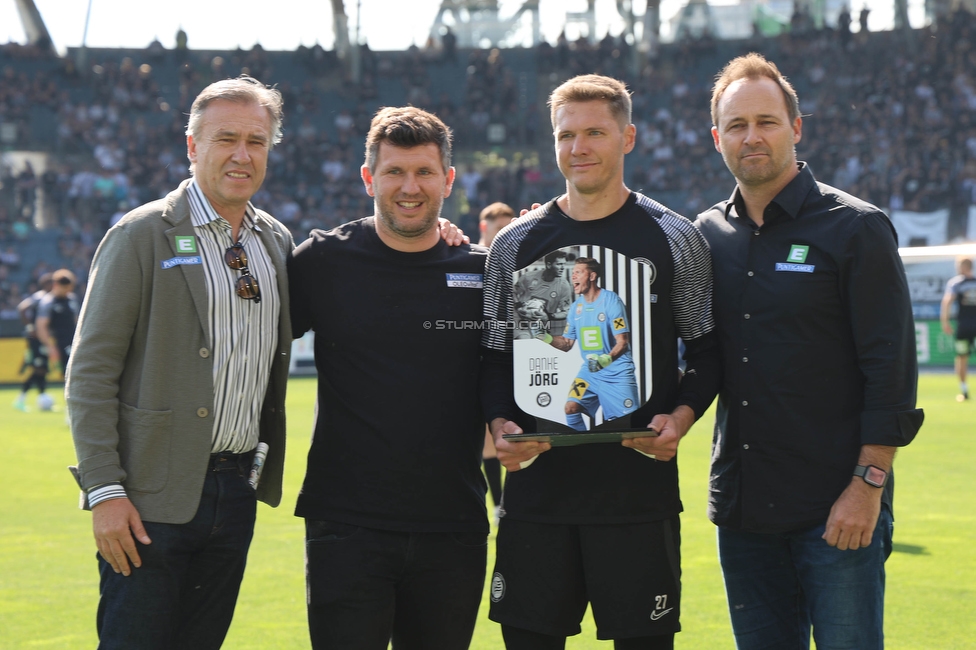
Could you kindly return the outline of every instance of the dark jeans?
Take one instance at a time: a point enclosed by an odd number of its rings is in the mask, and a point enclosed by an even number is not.
[[[180,525],[143,522],[152,544],[144,545],[136,542],[143,566],[134,569],[129,577],[115,573],[105,560],[98,556],[101,577],[97,624],[100,650],[207,650],[220,648],[232,619],[254,526],[256,511],[255,491],[247,484],[243,461],[218,460],[207,474],[198,511],[190,522]]]
[[[430,649],[465,650],[470,644],[482,595],[486,565],[487,537],[481,533],[411,533],[370,529],[332,522],[306,520],[306,570],[309,629],[313,648],[319,650],[385,650],[391,638],[395,650]]]
[[[837,550],[822,539],[826,524],[782,534],[759,534],[718,527],[718,541],[720,560],[724,575],[733,629],[738,648],[752,650],[807,650],[810,646],[811,625],[818,650],[880,650],[884,647],[883,622],[885,580],[885,562],[892,549],[892,517],[889,509],[883,505],[870,546],[854,550]]]

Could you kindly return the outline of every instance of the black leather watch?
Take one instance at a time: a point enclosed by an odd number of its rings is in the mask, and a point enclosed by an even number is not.
[[[878,488],[883,488],[888,479],[888,472],[872,465],[857,465],[852,476],[860,477],[869,485]]]

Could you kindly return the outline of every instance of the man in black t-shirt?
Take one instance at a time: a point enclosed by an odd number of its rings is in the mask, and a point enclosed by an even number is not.
[[[26,395],[32,386],[37,386],[39,402],[43,405],[45,399],[40,396],[45,394],[47,383],[47,375],[49,371],[47,349],[40,343],[36,333],[36,322],[38,306],[43,298],[51,290],[53,283],[53,277],[51,273],[44,273],[38,281],[41,288],[23,300],[18,306],[18,311],[25,328],[25,336],[27,345],[22,370],[29,369],[30,374],[23,384],[20,393],[15,400],[13,406],[19,410],[26,411]]]
[[[36,332],[38,340],[47,349],[48,357],[63,372],[68,363],[79,312],[78,300],[73,292],[75,285],[75,275],[67,269],[60,269],[53,274],[53,285],[51,291],[38,303],[36,319]]]
[[[375,198],[375,215],[326,231],[316,230],[294,252],[288,263],[294,336],[314,329],[318,398],[314,437],[295,514],[306,519],[307,601],[312,648],[386,648],[391,637],[395,648],[465,649],[470,642],[483,589],[488,533],[484,480],[480,468],[485,423],[478,400],[482,279],[487,250],[473,245],[447,246],[438,231],[438,216],[454,180],[449,129],[436,116],[412,107],[383,109],[373,118],[361,172],[367,192]]]
[[[955,339],[955,370],[960,383],[960,392],[957,396],[958,401],[969,400],[969,394],[966,380],[968,365],[968,358],[973,349],[973,343],[976,338],[976,278],[973,274],[973,261],[967,257],[957,261],[958,274],[947,282],[944,296],[941,304],[940,317],[943,331],[951,336],[953,332],[950,322],[950,313],[953,303],[957,304]]]
[[[614,639],[615,649],[669,650],[680,627],[679,496],[675,456],[679,442],[717,393],[719,358],[711,311],[712,289],[711,265],[704,240],[688,220],[624,186],[624,156],[634,148],[635,136],[629,93],[621,81],[587,74],[563,83],[550,97],[558,166],[566,179],[568,192],[512,223],[493,242],[485,282],[485,319],[505,325],[487,329],[483,340],[485,359],[484,406],[501,462],[508,468],[491,590],[491,619],[500,623],[508,650],[562,648],[566,637],[577,633],[587,603],[591,604],[599,639]],[[587,283],[576,282],[581,298],[569,307],[574,346],[553,347],[554,332],[516,337],[518,277],[556,251],[595,262]],[[637,386],[636,397],[623,398],[618,412],[587,398],[595,382],[580,366],[581,354],[599,361],[591,375],[612,372],[625,346]],[[614,442],[551,447],[548,442],[506,440],[504,434],[573,432],[564,410],[574,410],[575,427],[595,436],[601,432],[651,428],[660,433]],[[586,291],[594,282],[606,297],[617,296],[625,314]],[[686,341],[687,373],[679,379],[677,337]],[[578,410],[565,408],[573,398],[589,404],[586,427]]]

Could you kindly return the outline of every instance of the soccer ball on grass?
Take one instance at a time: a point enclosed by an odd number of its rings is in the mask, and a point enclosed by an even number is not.
[[[38,408],[42,411],[52,411],[54,404],[54,400],[48,393],[43,393],[38,396],[37,400],[37,404]]]

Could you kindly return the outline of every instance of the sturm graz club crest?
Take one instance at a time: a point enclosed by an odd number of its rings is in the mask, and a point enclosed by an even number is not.
[[[647,279],[648,282],[652,284],[656,279],[656,268],[653,262],[646,258],[642,257],[634,257],[633,261],[637,262],[647,267],[650,275]]]
[[[492,578],[490,592],[490,597],[493,602],[498,602],[505,596],[505,581],[503,577],[499,572],[495,572]]]

